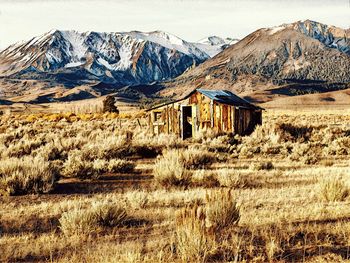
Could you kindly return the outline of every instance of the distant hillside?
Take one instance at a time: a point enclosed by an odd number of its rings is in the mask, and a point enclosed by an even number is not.
[[[281,108],[288,107],[319,106],[346,106],[350,109],[350,88],[348,89],[328,92],[303,95],[290,97],[285,97],[273,100],[262,104],[263,108]]]

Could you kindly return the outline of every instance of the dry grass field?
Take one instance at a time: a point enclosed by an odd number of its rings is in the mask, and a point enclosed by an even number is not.
[[[39,115],[2,115],[0,125],[0,262],[258,262],[342,262],[350,259],[350,109],[320,110],[316,108],[307,110],[269,110],[264,112],[263,126],[257,128],[251,136],[244,137],[223,135],[219,136],[208,132],[190,141],[182,141],[171,136],[148,137],[143,120],[131,119],[123,123],[112,115],[65,114]]]

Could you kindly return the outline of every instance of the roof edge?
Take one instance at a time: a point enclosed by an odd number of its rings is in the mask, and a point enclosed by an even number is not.
[[[200,88],[196,88],[183,97],[179,99],[158,105],[146,110],[146,112],[162,107],[168,105],[181,101],[188,98],[189,97],[194,93],[197,91],[206,96],[207,96],[200,91],[202,91],[206,92],[207,91],[211,92],[214,90],[209,90]],[[242,98],[239,96],[228,90],[219,90],[221,91],[230,93],[242,100],[250,106],[255,109],[261,110],[265,110],[265,109],[259,106],[257,106],[247,101],[246,99]],[[235,107],[249,108],[250,107],[240,106],[239,105]],[[218,100],[217,102],[222,104],[224,104],[220,102]],[[215,100],[214,98],[213,100]],[[235,106],[234,104],[233,106]]]

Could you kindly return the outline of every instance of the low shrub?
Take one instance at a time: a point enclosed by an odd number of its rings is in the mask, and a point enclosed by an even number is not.
[[[95,216],[91,211],[87,211],[87,209],[84,209],[80,207],[77,207],[72,210],[67,212],[64,212],[61,216],[59,220],[60,226],[61,231],[67,236],[85,234],[93,233],[92,232],[97,230],[98,228],[97,222]]]
[[[93,161],[88,160],[84,157],[84,153],[78,150],[74,150],[68,157],[67,161],[64,163],[63,174],[68,177],[74,177],[82,179],[97,179],[101,175],[108,172],[113,173],[127,173],[133,171],[135,167],[135,163],[131,161],[124,160],[118,159],[108,159],[110,160],[102,159],[96,159]]]
[[[142,209],[146,208],[149,203],[150,199],[149,200],[149,195],[147,192],[143,191],[127,191],[125,194],[126,199],[128,206],[130,206],[134,209]]]
[[[344,201],[349,195],[349,188],[345,183],[345,182],[338,178],[330,178],[332,179],[327,179],[320,182],[319,189],[319,191],[320,199],[327,202]]]
[[[316,155],[309,155],[304,157],[300,160],[305,164],[310,165],[318,163],[319,159]]]
[[[233,225],[237,225],[240,219],[240,209],[237,204],[232,195],[231,191],[221,190],[222,191],[212,193],[212,194],[207,196],[207,203],[205,208],[206,216],[206,226],[215,230],[218,231],[222,230]]]
[[[261,152],[264,154],[269,155],[274,154],[272,155],[279,154],[280,154],[282,150],[283,146],[278,144],[279,145],[275,145],[270,142],[265,144],[264,144],[261,149]]]
[[[241,172],[236,170],[225,168],[223,169],[217,170],[217,178],[219,182],[219,185],[223,187],[236,188],[243,188],[249,186],[251,183],[247,175],[244,175],[240,173]]]
[[[131,161],[124,160],[118,159],[111,159],[110,161],[109,159],[107,170],[108,168],[108,172],[113,173],[128,173],[133,171],[135,167],[135,163]]]
[[[206,151],[208,150],[190,148],[182,152],[181,153],[181,157],[186,168],[188,169],[199,168],[203,168],[211,164],[216,161],[216,157],[214,153],[210,152]]]
[[[285,141],[296,141],[305,142],[309,140],[315,127],[295,125],[290,123],[279,123],[281,124],[276,124],[275,129],[275,133],[277,133],[280,137],[282,139]]]
[[[133,152],[143,158],[154,158],[158,156],[158,155],[162,153],[162,148],[161,146],[153,145],[134,145],[133,147],[132,145]]]
[[[274,169],[274,166],[272,162],[270,161],[261,161],[257,163],[252,163],[250,167],[250,169],[255,170],[270,170]]]
[[[101,203],[103,204],[97,204],[93,209],[94,217],[95,215],[97,223],[99,226],[108,227],[121,226],[126,220],[127,219],[127,215],[126,208],[124,207],[109,203],[107,204]]]
[[[38,138],[34,139],[35,140],[30,140],[26,134],[25,138],[22,138],[19,142],[11,144],[3,153],[4,156],[9,158],[14,157],[19,158],[24,156],[29,155],[35,150],[41,146],[43,145],[43,141]]]
[[[95,173],[98,174],[102,174],[106,172],[107,170],[108,172],[108,166],[109,162],[103,159],[97,159],[93,161],[93,165],[92,168],[93,168]]]
[[[68,157],[68,158],[64,164],[62,174],[65,176],[70,177],[74,177],[82,179],[88,179],[95,178],[99,175],[97,171],[94,168],[94,163],[83,159],[79,150],[74,150]]]
[[[310,153],[312,152],[311,145],[310,143],[295,143],[294,147],[293,148],[292,152],[289,157],[292,161],[303,161],[303,157],[304,158],[307,156],[311,155]]]
[[[115,204],[109,203],[102,202],[94,204],[91,208],[84,208],[80,205],[68,212],[64,212],[59,220],[60,226],[61,231],[67,236],[85,234],[89,234],[98,230],[103,227],[109,227],[122,226],[126,220],[128,216],[125,207],[119,204]]]
[[[202,170],[197,170],[193,172],[192,177],[192,181],[193,185],[198,186],[210,188],[212,187],[216,187],[220,185],[216,174],[212,172],[207,170],[201,169]]]
[[[59,178],[59,173],[56,167],[43,159],[30,157],[20,158],[22,159],[12,158],[0,161],[0,193],[7,195],[36,194],[47,193],[53,190]]]
[[[154,177],[156,182],[161,185],[166,187],[175,186],[182,186],[187,187],[191,182],[191,175],[189,171],[185,167],[181,153],[177,150],[170,150],[156,160],[153,171]]]
[[[334,161],[333,160],[329,160],[325,159],[321,161],[320,164],[324,166],[329,167],[334,165]]]
[[[327,155],[350,155],[350,138],[348,137],[342,137],[332,140],[327,147],[324,148],[324,153]]]
[[[36,155],[46,160],[47,161],[61,160],[65,160],[67,158],[67,154],[63,149],[62,147],[58,147],[56,144],[52,143],[48,143],[43,146],[37,149],[35,153],[36,153]]]
[[[120,135],[116,136],[111,136],[99,138],[94,138],[93,142],[88,143],[82,147],[81,152],[83,159],[88,161],[92,161],[96,159],[104,159],[108,160],[113,159],[126,157],[134,154],[134,150],[129,143],[126,135]]]

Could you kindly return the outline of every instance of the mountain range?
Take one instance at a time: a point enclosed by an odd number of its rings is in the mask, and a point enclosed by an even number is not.
[[[241,40],[212,36],[193,43],[161,31],[147,32],[134,31],[130,32],[112,33],[65,31],[54,30],[38,37],[12,45],[0,52],[0,77],[1,97],[7,101],[40,102],[65,101],[98,97],[108,93],[114,93],[131,98],[162,96],[176,98],[198,87],[213,89],[227,89],[239,94],[252,101],[263,103],[281,96],[292,96],[310,93],[328,92],[348,88],[350,81],[350,31],[308,20],[267,28],[258,29]]]

